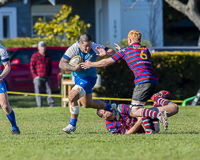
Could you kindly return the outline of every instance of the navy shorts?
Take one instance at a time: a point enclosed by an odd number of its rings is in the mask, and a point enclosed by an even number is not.
[[[3,79],[2,83],[0,83],[0,93],[2,93],[7,92],[7,88],[5,83]]]
[[[152,83],[148,82],[146,83],[142,83],[135,86],[133,93],[132,100],[141,101],[141,102],[145,102],[149,99],[150,99],[153,94],[154,94],[156,86],[157,83]]]
[[[83,78],[75,77],[75,85],[79,85],[80,86],[85,90],[86,94],[87,95],[91,93],[92,93],[92,89],[95,85],[96,83],[97,77],[89,77]]]

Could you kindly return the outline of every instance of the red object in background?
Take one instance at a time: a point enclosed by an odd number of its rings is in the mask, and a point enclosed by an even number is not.
[[[13,48],[7,49],[7,51],[10,57],[11,65],[11,70],[4,80],[6,84],[9,91],[28,92],[34,93],[34,89],[33,80],[30,69],[30,60],[33,53],[37,52],[37,47],[27,47],[25,48]],[[59,62],[62,57],[67,49],[69,48],[67,47],[46,47],[46,53],[47,53],[51,56],[52,60],[52,69],[51,82],[51,86],[52,92],[59,92],[60,90],[60,82],[61,78],[60,77],[60,73]],[[1,69],[3,69],[3,65],[2,64]]]

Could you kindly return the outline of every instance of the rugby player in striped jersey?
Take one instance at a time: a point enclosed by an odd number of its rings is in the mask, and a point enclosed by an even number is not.
[[[119,120],[110,112],[103,110],[97,110],[97,115],[105,120],[106,127],[108,131],[114,134],[127,134],[142,133],[151,134],[158,133],[159,131],[159,124],[158,119],[150,117],[134,117],[133,108],[132,108],[128,105],[124,104],[120,104],[119,106],[118,104],[118,110],[120,114]],[[152,96],[151,98],[155,103],[154,102],[154,107],[150,109],[156,111],[160,112],[167,111],[169,116],[172,116],[178,113],[178,105],[167,99],[164,99],[167,97],[168,91],[160,91]]]

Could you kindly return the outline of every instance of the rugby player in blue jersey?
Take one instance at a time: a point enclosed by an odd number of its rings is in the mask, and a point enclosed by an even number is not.
[[[111,112],[103,110],[97,110],[97,115],[105,120],[106,127],[108,131],[114,134],[125,134],[142,133],[151,134],[158,133],[159,131],[159,126],[158,119],[153,119],[149,116],[145,117],[134,117],[134,110],[129,105],[123,104],[118,105],[118,107],[120,115],[120,117],[118,121],[116,118]],[[154,107],[150,109],[156,111],[160,112],[167,111],[169,117],[174,115],[178,113],[178,105],[167,99],[165,98],[169,95],[168,93],[170,92],[166,91],[160,91],[152,96],[151,98],[154,102]]]
[[[129,46],[124,49],[120,49],[122,48],[118,45],[116,44],[115,43],[116,47],[119,51],[109,58],[105,59],[103,59],[97,62],[93,62],[87,61],[86,62],[81,64],[82,68],[86,69],[94,67],[101,67],[108,66],[112,64],[121,59],[125,60],[128,66],[132,71],[135,77],[134,84],[135,82],[135,86],[132,97],[131,105],[136,114],[135,116],[137,117],[141,114],[136,110],[143,108],[147,101],[153,95],[157,82],[158,84],[158,79],[157,74],[153,69],[151,63],[151,55],[148,49],[140,44],[142,35],[139,31],[135,30],[131,30],[128,34],[128,42]],[[105,51],[101,46],[98,50],[102,55]]]
[[[4,80],[3,80],[10,71],[11,70],[10,65],[10,60],[7,53],[6,49],[0,43],[0,55],[2,63],[4,67],[4,69],[2,70],[0,70],[0,104],[2,108],[6,114],[12,126],[12,134],[20,134],[20,131],[16,123],[15,114],[11,107],[10,106],[8,99],[7,89]]]
[[[111,56],[116,52],[112,49],[110,49],[99,44],[93,43],[90,35],[85,33],[80,36],[80,40],[75,43],[67,49],[67,50],[60,61],[59,66],[62,69],[66,71],[72,71],[73,75],[75,78],[75,85],[70,92],[68,96],[69,100],[70,109],[70,113],[71,115],[69,124],[62,130],[67,133],[73,132],[76,130],[76,126],[77,120],[79,113],[79,109],[78,100],[80,101],[83,106],[83,107],[87,108],[104,109],[108,111],[111,111],[112,106],[111,105],[99,100],[93,100],[92,97],[92,89],[94,86],[96,82],[97,78],[97,73],[96,68],[84,69],[81,68],[81,64],[76,65],[75,67],[70,65],[69,62],[72,58],[78,55],[82,57],[83,62],[88,61],[95,62],[97,58],[97,56],[104,56],[106,55]],[[97,52],[99,48],[103,48],[105,52],[101,53]]]

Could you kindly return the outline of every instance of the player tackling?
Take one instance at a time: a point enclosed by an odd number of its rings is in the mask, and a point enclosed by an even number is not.
[[[94,86],[96,82],[97,78],[97,72],[95,67],[88,69],[85,70],[81,68],[81,64],[80,63],[75,66],[74,65],[70,65],[70,60],[74,57],[79,55],[84,63],[86,60],[91,62],[95,62],[97,58],[97,56],[104,56],[106,55],[111,56],[116,52],[112,49],[110,49],[104,46],[99,44],[93,43],[91,38],[90,35],[85,33],[80,36],[80,40],[75,43],[67,49],[67,50],[60,61],[59,66],[62,69],[66,71],[72,71],[73,75],[75,78],[75,85],[70,92],[68,96],[69,100],[70,109],[70,113],[71,115],[69,124],[62,130],[67,133],[73,132],[76,130],[76,126],[77,120],[79,113],[79,109],[78,100],[80,101],[83,106],[83,107],[87,108],[104,109],[108,111],[111,111],[112,106],[111,105],[99,100],[92,100],[92,89]],[[101,53],[98,52],[99,48],[103,48],[105,52],[101,52]]]
[[[143,107],[153,94],[157,83],[158,83],[158,79],[157,74],[153,69],[151,63],[151,55],[148,49],[140,44],[142,35],[139,31],[135,30],[131,30],[128,34],[128,42],[129,46],[124,49],[120,49],[122,48],[117,44],[115,44],[117,49],[119,50],[119,51],[109,58],[101,60],[97,62],[93,62],[87,61],[81,65],[83,69],[87,69],[95,67],[102,67],[110,65],[121,59],[125,60],[128,66],[132,71],[135,77],[134,84],[135,82],[135,87],[133,92],[131,106],[133,110],[135,113]],[[105,51],[101,46],[98,50],[102,55]]]

